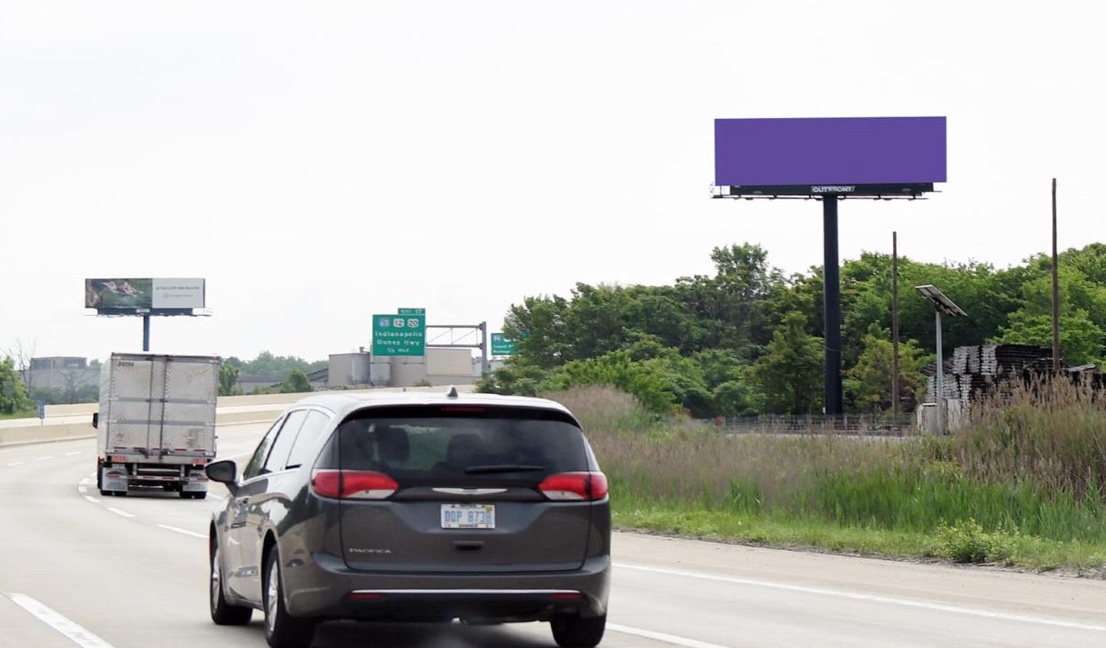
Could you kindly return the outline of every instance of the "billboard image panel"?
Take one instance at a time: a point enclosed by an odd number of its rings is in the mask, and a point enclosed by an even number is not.
[[[205,280],[201,278],[86,278],[85,283],[85,308],[111,312],[132,312],[153,311],[165,309],[189,309],[205,307]]]
[[[715,186],[761,186],[914,184],[946,182],[946,117],[875,117],[871,118],[805,118],[715,119]]]
[[[85,280],[85,308],[104,309],[151,309],[152,291],[152,280],[148,278],[96,278]]]

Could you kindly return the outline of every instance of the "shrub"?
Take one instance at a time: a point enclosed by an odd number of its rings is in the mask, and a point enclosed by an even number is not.
[[[937,539],[932,551],[933,555],[950,559],[959,563],[1007,563],[1012,558],[1014,546],[1013,539],[1002,533],[988,533],[973,519],[969,519],[951,527],[943,523],[939,526]]]

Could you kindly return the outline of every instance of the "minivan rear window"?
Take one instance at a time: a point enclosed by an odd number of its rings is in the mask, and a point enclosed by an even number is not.
[[[572,419],[559,412],[532,408],[448,405],[407,407],[367,408],[351,415],[339,425],[332,453],[336,450],[338,466],[344,470],[374,470],[384,472],[405,484],[444,481],[486,483],[490,481],[533,482],[553,473],[589,470],[589,456],[582,432]]]

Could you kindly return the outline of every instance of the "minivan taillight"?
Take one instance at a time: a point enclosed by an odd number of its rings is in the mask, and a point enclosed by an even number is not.
[[[608,495],[609,489],[606,476],[601,472],[567,472],[550,475],[540,483],[539,489],[546,497],[552,500],[569,501],[594,501],[602,499]]]
[[[315,493],[321,496],[339,499],[360,499],[377,500],[384,499],[392,495],[398,488],[398,483],[391,477],[383,473],[372,471],[361,471],[322,469],[317,469],[312,474],[311,486]]]

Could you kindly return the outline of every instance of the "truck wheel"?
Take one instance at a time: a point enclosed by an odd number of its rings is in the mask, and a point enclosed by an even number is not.
[[[218,625],[243,625],[249,622],[253,612],[252,608],[232,605],[226,601],[222,587],[223,583],[221,557],[217,540],[213,540],[213,544],[210,556],[210,590],[209,594],[210,612],[213,622]]]
[[[268,645],[272,648],[305,648],[311,644],[316,625],[311,620],[290,616],[284,606],[279,554],[278,549],[274,546],[267,557],[264,582],[262,590],[265,618],[265,634]]]

